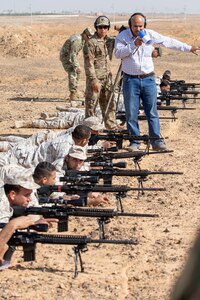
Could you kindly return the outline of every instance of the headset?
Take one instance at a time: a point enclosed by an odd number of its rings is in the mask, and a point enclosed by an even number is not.
[[[94,26],[96,30],[98,26],[98,20],[101,18],[106,18],[108,21],[108,29],[110,29],[110,20],[108,19],[109,18],[103,15],[101,16],[100,16],[95,20],[94,25]]]
[[[144,28],[146,28],[147,24],[147,20],[145,16],[141,13],[139,12],[135,12],[137,13],[132,14],[128,21],[128,24],[131,29],[131,20],[135,15],[139,15],[143,17],[144,19]]]

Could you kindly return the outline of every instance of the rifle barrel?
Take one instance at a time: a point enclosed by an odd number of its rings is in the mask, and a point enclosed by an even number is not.
[[[124,185],[113,185],[107,184],[109,185],[104,184],[106,185],[94,185],[96,186],[88,185],[67,185],[59,186],[61,185],[48,186],[44,186],[38,189],[39,194],[50,194],[54,192],[64,192],[70,194],[81,194],[86,193],[86,195],[89,191],[98,192],[112,192],[125,193],[129,191],[164,191],[167,189],[163,188],[138,188],[128,187]]]
[[[94,155],[87,158],[87,161],[102,161],[114,159],[134,158],[140,158],[146,155],[158,154],[171,153],[174,151],[172,150],[167,150],[163,151],[153,151],[149,152],[141,151],[130,152],[112,153],[103,153],[99,155]]]
[[[89,171],[78,171],[71,174],[72,177],[72,174],[77,177],[77,174],[84,176],[84,175],[88,174],[88,176],[98,176],[101,178],[105,176],[145,176],[157,174],[166,175],[182,175],[183,173],[184,172],[170,171],[157,171],[141,170],[123,170],[116,168],[108,168],[106,169],[101,169],[99,170],[93,169]],[[64,182],[65,181],[65,177],[63,177]]]

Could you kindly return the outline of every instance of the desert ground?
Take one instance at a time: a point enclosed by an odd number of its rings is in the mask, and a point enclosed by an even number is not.
[[[199,115],[200,101],[189,100],[185,107],[197,108],[190,111],[178,111],[176,121],[166,120],[161,122],[161,130],[168,147],[175,151],[168,154],[151,155],[144,157],[140,163],[141,167],[153,171],[181,171],[184,175],[151,175],[145,183],[145,187],[164,187],[167,191],[155,192],[147,192],[137,200],[137,192],[129,192],[123,200],[123,204],[125,212],[150,213],[156,213],[160,216],[156,218],[114,218],[106,227],[106,237],[112,239],[130,239],[137,238],[139,245],[88,245],[88,251],[82,254],[85,270],[73,280],[74,263],[72,247],[63,245],[37,245],[36,254],[36,260],[32,262],[23,262],[23,253],[20,247],[15,254],[12,263],[12,267],[0,272],[1,290],[1,299],[47,300],[72,299],[88,299],[165,300],[169,299],[175,282],[180,274],[192,245],[200,224],[200,182],[199,154],[200,144],[199,134],[200,124]],[[59,60],[59,51],[63,43],[72,33],[80,32],[87,26],[92,28],[95,17],[31,17],[0,17],[0,65],[1,69],[0,86],[1,105],[0,116],[0,135],[30,135],[39,129],[28,128],[13,129],[14,120],[32,120],[39,117],[42,112],[56,112],[56,105],[65,105],[69,94],[66,75]],[[171,70],[173,79],[182,79],[188,82],[195,82],[200,83],[200,56],[163,49],[163,57],[155,59],[155,73],[159,76],[167,69]],[[158,20],[148,17],[148,27],[168,36],[173,37],[190,44],[200,45],[199,31],[200,21],[200,16],[181,16],[170,18],[160,16]],[[75,234],[88,235],[98,239],[97,225],[95,219],[71,217],[69,223],[69,230],[66,234]],[[124,177],[113,180],[115,184],[124,184],[128,186],[138,186],[135,178]],[[85,77],[82,69],[80,88],[80,98],[84,99]],[[119,61],[113,58],[112,68],[115,76],[119,65]],[[121,16],[117,21],[124,25],[129,16]],[[147,133],[146,125],[143,120],[141,124],[142,133]],[[113,194],[110,198],[110,208],[115,206],[115,200]],[[112,23],[110,34],[117,35]],[[129,159],[128,164],[129,168],[133,168],[135,164]],[[49,231],[56,234],[56,226]],[[83,59],[80,53],[81,66],[83,67]],[[180,101],[176,106],[182,106]]]

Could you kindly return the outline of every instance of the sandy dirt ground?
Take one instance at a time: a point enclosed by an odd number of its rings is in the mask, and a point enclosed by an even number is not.
[[[183,267],[186,258],[200,224],[200,204],[199,200],[200,186],[199,150],[200,146],[199,132],[200,126],[199,114],[200,102],[194,103],[191,99],[186,105],[197,110],[177,112],[177,122],[161,121],[162,134],[166,139],[167,146],[175,152],[168,154],[149,155],[141,161],[141,167],[151,170],[172,171],[182,171],[184,175],[151,175],[145,183],[145,187],[165,187],[167,191],[157,192],[147,192],[138,199],[136,192],[129,192],[123,200],[125,212],[152,213],[159,213],[159,218],[123,218],[113,219],[106,227],[106,237],[112,239],[129,239],[138,238],[139,244],[135,246],[125,245],[88,245],[88,251],[82,254],[85,269],[84,273],[79,273],[77,278],[73,280],[74,263],[72,247],[61,245],[37,245],[36,256],[36,261],[30,262],[23,262],[21,248],[16,252],[12,267],[0,273],[1,285],[0,289],[1,299],[47,300],[74,299],[88,299],[165,300],[169,299],[172,288]],[[1,70],[0,85],[1,108],[0,113],[0,134],[31,134],[39,130],[31,128],[12,129],[15,120],[32,120],[40,116],[40,112],[56,112],[56,105],[63,105],[67,102],[68,92],[66,75],[59,60],[59,50],[67,37],[74,32],[79,32],[87,26],[93,27],[94,18],[79,17],[73,18],[48,18],[36,17],[31,19],[24,17],[8,18],[0,17],[0,66]],[[200,57],[191,54],[176,52],[164,49],[162,58],[155,59],[155,67],[156,75],[160,75],[167,69],[171,70],[173,79],[183,79],[189,82],[200,82]],[[148,27],[162,33],[189,43],[200,45],[199,29],[200,23],[200,17],[186,18],[153,21],[149,20]],[[69,230],[66,234],[85,234],[97,238],[98,234],[96,220],[92,219],[71,217],[69,223]],[[129,186],[137,186],[136,178],[123,178],[113,180],[115,184],[125,184]],[[83,70],[80,85],[80,97],[84,97],[85,78]],[[113,59],[113,75],[117,70],[120,61]],[[115,207],[115,201],[114,196],[110,196],[110,207]],[[146,133],[146,126],[144,121],[141,125],[142,133]],[[132,160],[127,162],[130,168],[134,167]],[[56,227],[49,231],[56,234]],[[117,34],[111,28],[111,34]],[[83,62],[80,54],[81,66]],[[181,106],[180,102],[175,104]],[[125,16],[123,20],[129,18]]]

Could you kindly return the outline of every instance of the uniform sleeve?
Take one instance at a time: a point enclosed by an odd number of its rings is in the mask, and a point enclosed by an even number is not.
[[[87,41],[89,42],[85,44],[83,49],[84,59],[84,65],[86,77],[87,77],[92,80],[97,80],[96,74],[94,66],[95,58],[95,48],[93,43],[90,42],[92,41]]]
[[[192,46],[189,45],[173,38],[168,37],[160,34],[152,30],[148,30],[148,32],[151,38],[152,38],[152,42],[155,44],[157,44],[166,48],[168,48],[174,50],[186,52],[190,52]]]
[[[74,68],[76,68],[80,66],[79,62],[77,57],[79,52],[80,52],[83,46],[82,42],[80,41],[82,40],[77,39],[72,42],[70,51],[69,56],[69,61]]]
[[[12,209],[9,204],[9,202],[2,188],[1,187],[0,196],[1,196],[0,203],[0,223],[8,223],[10,218],[12,217],[13,210]]]

